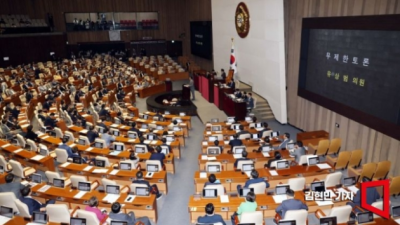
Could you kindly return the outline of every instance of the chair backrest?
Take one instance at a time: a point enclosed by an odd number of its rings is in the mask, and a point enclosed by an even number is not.
[[[104,188],[104,190],[106,190],[106,186],[109,185],[118,185],[117,182],[106,178],[102,178],[102,179],[101,181]]]
[[[131,183],[129,187],[130,187],[130,190],[131,192],[136,194],[136,188],[138,187],[147,188],[149,187],[145,184]]]
[[[328,140],[320,140],[318,144],[317,151],[316,149],[315,155],[325,155],[327,152],[329,148],[330,141]]]
[[[286,211],[285,215],[283,219],[284,220],[296,220],[296,225],[307,225],[307,221],[308,213],[306,210],[302,209],[300,210],[290,210]]]
[[[298,165],[308,164],[308,158],[313,157],[315,157],[315,155],[304,155],[300,156],[298,164],[300,164]]]
[[[389,189],[390,195],[396,195],[400,194],[400,176],[396,176],[398,177],[393,177],[391,180]]]
[[[340,151],[341,145],[341,139],[339,138],[334,138],[336,139],[332,139],[330,142],[329,150],[328,150],[327,154],[336,154]]]
[[[72,141],[72,143],[75,139],[73,133],[69,131],[65,131],[65,132],[64,136],[68,136],[69,137],[69,141]]]
[[[337,172],[329,174],[328,174],[325,180],[325,187],[333,187],[341,183],[342,173],[343,172]]]
[[[1,193],[0,194],[0,205],[12,208],[13,210],[13,212],[19,212],[19,211],[15,203],[16,198],[17,199],[14,193],[12,192],[3,192]]]
[[[206,189],[217,189],[217,196],[224,195],[225,193],[225,189],[223,185],[221,184],[217,184],[213,185],[209,185],[203,188]]]
[[[2,166],[4,171],[8,171],[8,165],[7,167],[8,164],[3,155],[0,155],[0,166]]]
[[[65,204],[48,204],[46,207],[46,211],[48,218],[48,222],[59,223],[67,223],[67,225],[70,221],[70,213],[67,205]]]
[[[33,140],[29,139],[27,139],[27,143],[30,147],[31,151],[37,151],[37,147],[35,142]]]
[[[266,183],[264,182],[260,182],[258,183],[254,183],[249,185],[249,188],[254,188],[254,193],[257,194],[265,194],[266,187]]]
[[[26,218],[31,218],[31,215],[30,215],[28,206],[24,203],[19,200],[20,199],[15,199],[14,201],[17,208],[19,212],[19,216]]]
[[[95,160],[100,160],[105,161],[105,167],[111,166],[110,165],[110,163],[108,157],[98,156],[97,157],[96,155]]]
[[[60,179],[61,177],[59,173],[57,172],[50,171],[46,171],[45,174],[47,178],[49,183],[53,183],[54,178]]]
[[[123,160],[125,161],[121,161],[118,163],[127,163],[131,164],[131,169],[133,170],[137,168],[137,161],[127,160]]]
[[[352,207],[349,205],[345,205],[343,206],[337,206],[332,208],[329,216],[333,216],[332,217],[336,216],[338,225],[340,223],[347,223],[349,220],[350,214],[352,211]]]
[[[349,161],[351,157],[351,152],[349,151],[341,151],[338,156],[334,167],[336,170],[339,169],[343,169],[347,167],[349,163]]]
[[[348,167],[357,167],[361,164],[363,152],[363,150],[359,149],[351,151],[351,156],[349,162]]]
[[[25,147],[26,143],[26,142],[23,137],[19,134],[16,135],[18,142],[18,143],[23,149]]]
[[[264,221],[263,214],[264,213],[260,211],[256,211],[254,212],[243,212],[241,216],[240,223],[254,223],[256,225],[263,225]]]
[[[268,131],[263,131],[262,136],[261,138],[265,138],[267,136],[271,136],[271,133],[274,131],[272,130],[266,130]]]
[[[80,135],[79,138],[79,140],[84,140],[84,145],[86,146],[90,146],[90,142],[88,138],[88,137]],[[80,142],[79,144],[81,144]]]
[[[208,171],[209,166],[219,166],[220,169],[221,170],[216,172],[220,172],[222,170],[222,166],[221,162],[206,162],[205,166],[205,170],[208,172],[214,172],[212,171]]]
[[[80,181],[81,182],[87,182],[87,178],[85,176],[75,175],[71,175],[70,178],[71,182],[71,186],[77,188]]]
[[[378,163],[377,166],[375,173],[373,177],[373,179],[379,180],[381,179],[385,179],[387,176],[390,170],[391,166],[391,161],[382,161]]]
[[[285,159],[281,160],[277,160],[272,162],[270,166],[270,167],[274,167],[277,168],[277,163],[279,162],[288,161]]]
[[[105,140],[104,140],[100,138],[96,138],[95,141],[94,146],[97,148],[101,148],[105,149],[108,148],[108,147]]]
[[[148,151],[148,149],[146,145],[140,144],[136,144],[135,146],[135,150],[136,148],[140,148],[144,149],[144,153],[147,153]],[[136,153],[136,150],[135,151]]]
[[[299,177],[297,178],[292,178],[288,179],[288,184],[293,191],[302,191],[304,189],[306,181],[305,177]]]
[[[128,138],[133,139],[133,138],[128,137],[131,135],[129,134],[134,135],[135,135],[136,139],[138,136],[137,132],[133,131],[129,131],[127,132]]]
[[[371,206],[381,210],[383,210],[383,201],[379,201],[372,203]],[[374,214],[374,218],[380,218],[380,216],[376,214]],[[390,207],[391,203],[389,200],[389,205]]]
[[[56,159],[58,163],[64,163],[68,161],[68,154],[66,150],[65,149],[57,148],[55,150],[56,158],[58,159]]]
[[[366,177],[370,179],[372,179],[376,170],[377,164],[377,163],[370,162],[372,163],[367,163],[362,166],[362,171],[360,175],[358,180],[360,180],[364,177]]]
[[[245,134],[243,134],[239,135],[238,139],[242,139],[251,138],[251,134],[247,133]]]
[[[243,171],[243,168],[242,168],[244,164],[253,164],[253,168],[254,167],[254,163],[253,160],[240,160],[239,162],[238,160],[237,169],[239,169]]]
[[[158,160],[146,160],[146,169],[147,171],[147,166],[150,165],[157,165],[159,170],[160,171],[164,170],[163,169],[160,161]]]
[[[57,138],[63,138],[64,135],[63,134],[60,128],[55,127],[54,130]]]
[[[18,177],[23,178],[25,178],[23,171],[24,171],[22,165],[17,161],[13,160],[9,160],[9,164],[11,165],[12,169],[11,173]]]
[[[80,209],[76,211],[77,213],[77,217],[80,218],[85,218],[86,220],[86,224],[91,224],[96,225],[100,224],[100,222],[97,217],[95,213],[93,212],[82,210]]]

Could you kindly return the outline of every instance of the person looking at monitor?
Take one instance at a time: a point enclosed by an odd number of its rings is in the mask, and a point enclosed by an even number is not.
[[[20,201],[25,204],[28,208],[29,214],[33,216],[33,212],[40,211],[45,211],[45,207],[49,204],[54,204],[55,202],[55,200],[53,199],[49,200],[45,203],[43,204],[35,199],[31,197],[31,188],[28,186],[25,187],[21,189],[21,194]]]
[[[214,213],[214,206],[212,203],[208,203],[205,208],[206,215],[204,216],[200,216],[198,219],[198,223],[208,224],[212,224],[221,223],[222,225],[226,225],[226,224],[223,219],[221,215],[215,214]]]
[[[112,220],[120,221],[123,222],[127,222],[128,225],[134,225],[138,222],[140,221],[141,222],[145,225],[151,225],[151,223],[148,217],[141,217],[137,218],[135,217],[135,213],[132,211],[126,214],[126,213],[121,212],[122,205],[120,203],[116,202],[114,202],[111,207],[111,211],[108,216]]]
[[[252,184],[258,183],[265,182],[266,186],[267,189],[268,187],[269,189],[270,185],[264,178],[259,178],[259,174],[257,170],[253,169],[250,174],[251,177],[252,178],[246,181],[244,186],[242,188],[242,185],[237,185],[237,192],[240,193],[240,189],[245,188],[250,188],[248,187]]]
[[[104,210],[102,211],[98,208],[99,202],[96,196],[93,196],[89,199],[88,204],[85,208],[85,210],[91,212],[95,213],[99,221],[103,221],[104,217],[105,219],[107,215],[107,211]]]
[[[142,171],[138,171],[136,174],[136,179],[132,181],[132,183],[141,184],[145,184],[148,188],[150,193],[155,194],[158,201],[161,197],[162,199],[162,194],[160,193],[156,184],[150,185],[149,181],[145,180],[143,177],[143,173]]]
[[[240,222],[241,215],[245,212],[255,212],[257,209],[257,205],[258,207],[256,200],[256,196],[254,192],[250,191],[247,195],[246,197],[246,201],[241,203],[236,212],[231,216],[232,224],[237,224],[235,221],[238,219]]]
[[[275,151],[274,154],[274,158],[269,160],[268,159],[267,167],[270,168],[271,168],[271,166],[272,162],[276,161],[281,160],[281,155],[279,151]]]
[[[301,201],[302,200],[294,199],[295,193],[293,190],[289,189],[286,191],[287,199],[283,201],[282,202],[278,207],[277,207],[275,211],[282,217],[280,218],[284,218],[285,214],[288,210],[297,210],[304,209],[308,211],[308,206]]]
[[[234,134],[233,136],[233,140],[230,140],[229,143],[230,147],[231,145],[231,150],[227,153],[232,153],[233,147],[238,146],[242,146],[243,144],[242,140],[238,139],[239,135],[238,137],[238,134]]]
[[[220,180],[217,179],[215,174],[210,174],[208,178],[208,181],[205,183],[204,187],[208,186],[209,185],[214,185],[219,184],[217,185],[221,184]]]
[[[380,197],[380,195],[376,189],[375,187],[368,187],[366,191],[366,201],[368,205],[372,205],[372,203],[376,202]],[[353,209],[357,212],[361,212],[360,208],[359,208],[361,205],[361,193],[360,189],[359,189],[354,197],[352,201],[345,203],[348,205],[352,206]],[[362,183],[371,181],[369,178],[365,177],[362,178]],[[352,214],[352,217],[356,216]]]

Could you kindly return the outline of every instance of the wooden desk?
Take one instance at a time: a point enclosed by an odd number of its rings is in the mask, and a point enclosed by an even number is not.
[[[188,128],[190,129],[192,128],[191,123],[191,116],[183,116],[167,114],[162,114],[162,117],[168,121],[172,121],[173,118],[177,117],[181,118],[184,123],[187,123]],[[152,112],[146,112],[142,113],[145,114],[151,117],[156,116],[154,115],[158,115],[156,113]]]
[[[137,89],[138,93],[140,98],[144,98],[155,94],[161,93],[166,91],[166,87],[165,83],[163,83],[161,84],[155,85],[150,87],[139,89]]]
[[[319,140],[324,140],[329,139],[329,133],[323,130],[316,130],[318,131],[301,132],[297,133],[297,138],[296,136],[297,141],[302,141],[304,146],[308,146],[308,144],[318,145]]]
[[[65,177],[68,177],[72,175],[79,175],[86,176],[87,179],[91,181],[97,180],[101,183],[101,178],[106,178],[115,181],[120,185],[125,185],[129,186],[136,177],[136,173],[140,170],[122,171],[124,170],[115,169],[112,167],[101,168],[85,164],[64,163],[58,167],[61,172],[63,172]],[[146,170],[143,174],[144,179],[148,181],[152,184],[156,184],[160,192],[167,194],[168,192],[167,172],[165,171],[155,172],[151,178],[146,178],[147,173]],[[99,173],[95,172],[95,169],[107,169],[107,172],[103,173],[103,172]],[[119,171],[115,174],[111,174],[114,170]]]
[[[258,150],[259,146],[260,148],[260,143],[259,141],[247,140],[242,140],[243,146],[246,146],[246,151],[250,153],[251,152],[254,150]],[[206,154],[207,152],[207,148],[215,146],[215,144],[213,142],[203,141],[202,146],[202,153]],[[220,146],[223,146],[224,149],[223,149],[225,153],[229,150],[231,150],[231,147],[228,140],[224,141],[220,141]],[[281,141],[275,141],[271,140],[270,144],[273,146],[279,146],[280,142]]]
[[[158,80],[165,81],[168,77],[171,81],[182,80],[188,80],[189,78],[189,73],[187,72],[178,72],[176,73],[159,74],[156,75],[156,78],[160,79]]]

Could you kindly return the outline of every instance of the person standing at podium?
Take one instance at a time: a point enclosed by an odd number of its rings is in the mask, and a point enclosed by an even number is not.
[[[224,70],[225,69],[221,69],[221,76],[224,83],[226,80],[226,74]]]
[[[189,82],[190,90],[192,94],[192,100],[195,100],[195,91],[194,82],[192,78],[193,77],[189,77]]]

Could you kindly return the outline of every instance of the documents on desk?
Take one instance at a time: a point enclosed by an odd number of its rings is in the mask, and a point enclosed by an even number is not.
[[[174,131],[168,131],[168,133],[169,135],[174,134]]]
[[[45,192],[52,187],[49,185],[45,185],[39,189],[38,192]]]
[[[119,126],[117,124],[113,124],[112,123],[111,127],[115,128]]]
[[[332,205],[334,203],[331,201],[315,201],[319,207],[320,206]]]
[[[166,142],[167,145],[171,145],[171,142]]]
[[[73,143],[68,146],[72,148],[76,146],[76,144],[74,143]]]
[[[147,178],[152,178],[154,176],[154,172],[147,172],[145,176]]]
[[[202,143],[203,146],[207,146],[208,144],[208,142],[204,141]]]
[[[332,167],[330,165],[326,163],[321,163],[323,164],[317,164],[317,166],[321,169],[329,169]]]
[[[80,199],[88,192],[84,191],[80,191],[72,198],[76,199]]]
[[[285,200],[287,200],[287,195],[274,195],[273,198],[276,204],[277,203],[281,203]]]
[[[4,224],[11,220],[11,218],[3,216],[0,215],[0,224]]]
[[[82,133],[86,134],[88,131],[89,130],[84,129],[79,132]]]
[[[115,170],[115,169],[111,171],[110,174],[112,175],[116,175],[119,171],[120,170]]]
[[[355,186],[348,186],[347,188],[354,193],[358,193],[357,192],[359,189]]]
[[[128,142],[133,143],[137,140],[135,139],[128,139]]]
[[[213,133],[208,131],[206,133],[207,135],[211,135]]]
[[[68,162],[66,162],[61,165],[59,166],[64,168],[70,165],[72,163]]]
[[[153,141],[151,141],[151,145],[155,145],[159,142],[155,140]]]
[[[120,154],[122,152],[118,151],[111,151],[109,154],[109,155],[116,156]]]
[[[144,132],[148,131],[146,130],[148,129],[139,129],[139,131]]]
[[[400,218],[398,219],[397,219],[394,221],[398,224],[400,224]]]
[[[4,148],[10,146],[12,144],[7,143],[9,144],[2,145],[1,147]]]
[[[210,161],[217,160],[217,158],[215,157],[207,157],[207,160]]]
[[[38,155],[37,155],[33,157],[32,156],[31,160],[39,161],[45,157],[46,156]]]
[[[242,157],[242,154],[233,154],[234,159],[238,159]]]
[[[13,153],[17,153],[22,151],[24,149],[19,148],[21,149],[14,150]]]
[[[229,141],[224,141],[224,144],[227,145],[229,144]]]
[[[207,173],[205,172],[200,172],[200,178],[207,178]]]
[[[227,195],[220,195],[220,202],[223,203],[229,203],[229,196]]]
[[[90,147],[85,150],[85,151],[89,151],[93,150],[93,147]]]
[[[201,158],[201,160],[208,160],[208,156],[206,155],[202,155]]]
[[[82,170],[85,171],[89,171],[94,167],[92,166],[87,166]]]
[[[273,176],[278,176],[278,175],[277,171],[273,170],[269,170],[269,173]]]
[[[262,152],[263,156],[266,157],[270,157],[270,154],[267,152]]]
[[[152,142],[150,140],[146,140],[145,139],[144,144],[150,144]]]
[[[93,173],[105,173],[109,170],[107,169],[95,169],[94,168]]]
[[[105,198],[103,198],[103,200],[104,202],[113,203],[117,201],[120,196],[121,195],[115,194],[107,194]]]

